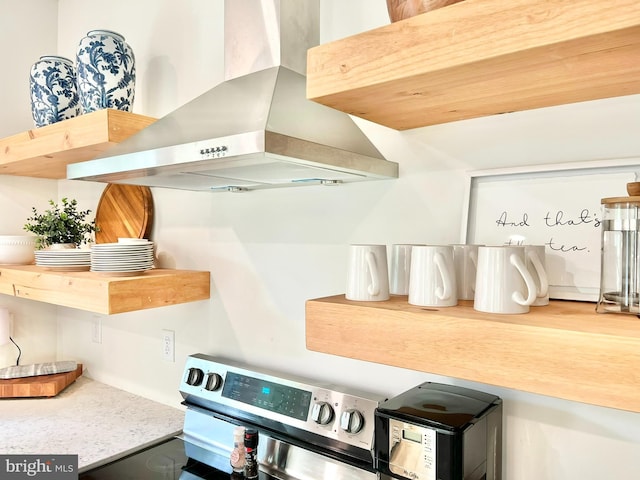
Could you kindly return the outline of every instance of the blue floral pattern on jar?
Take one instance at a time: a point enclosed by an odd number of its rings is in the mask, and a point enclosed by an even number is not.
[[[30,72],[30,91],[32,116],[36,127],[41,127],[78,116],[81,112],[77,90],[75,69],[72,61],[68,58],[56,56],[42,56],[37,62],[32,65]]]
[[[107,108],[113,108],[126,111],[132,111],[135,92],[135,58],[133,52],[122,35],[108,30],[92,30],[79,43],[76,60],[77,68],[78,91],[82,108],[85,113]]]

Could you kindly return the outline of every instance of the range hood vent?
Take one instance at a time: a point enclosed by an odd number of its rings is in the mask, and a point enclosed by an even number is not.
[[[306,50],[318,43],[319,5],[317,0],[225,0],[225,81],[109,150],[102,158],[68,165],[67,178],[204,191],[238,191],[315,184],[335,185],[341,183],[398,177],[398,164],[386,160],[347,114],[306,99]]]

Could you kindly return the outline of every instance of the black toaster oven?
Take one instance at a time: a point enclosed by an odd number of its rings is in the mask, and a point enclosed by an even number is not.
[[[376,468],[384,478],[416,480],[501,480],[502,464],[502,400],[494,395],[457,386],[427,382],[380,404],[375,413],[375,445]]]

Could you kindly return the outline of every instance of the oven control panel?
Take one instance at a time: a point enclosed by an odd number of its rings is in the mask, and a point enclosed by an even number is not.
[[[369,393],[331,385],[325,385],[312,380],[252,367],[238,363],[200,354],[188,356],[183,376],[180,391],[187,404],[191,403],[212,410],[225,407],[280,425],[286,430],[288,426],[340,441],[359,448],[369,449],[373,447],[375,409],[385,399]]]

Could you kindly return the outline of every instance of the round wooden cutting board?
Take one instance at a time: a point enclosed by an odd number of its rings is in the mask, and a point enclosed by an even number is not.
[[[149,187],[121,184],[108,184],[103,192],[98,204],[96,212],[96,243],[117,243],[119,237],[136,238],[149,238],[153,220],[153,198]]]

